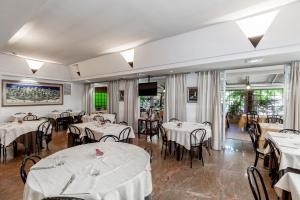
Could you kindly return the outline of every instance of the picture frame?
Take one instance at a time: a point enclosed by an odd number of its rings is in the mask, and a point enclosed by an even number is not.
[[[188,93],[187,96],[188,99],[187,100],[188,103],[197,103],[198,97],[198,88],[196,87],[188,87],[187,90]]]
[[[63,103],[64,93],[63,88],[63,84],[45,83],[38,82],[34,83],[29,83],[20,81],[10,80],[2,80],[2,107],[15,106],[30,106],[53,105],[62,105]]]
[[[120,102],[124,101],[124,90],[120,90],[119,93],[119,101],[122,101]]]

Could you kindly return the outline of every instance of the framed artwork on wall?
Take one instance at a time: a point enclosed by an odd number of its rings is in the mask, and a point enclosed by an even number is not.
[[[197,92],[198,94],[198,88],[196,87],[188,87],[187,93],[188,91],[187,98],[188,96],[187,102],[190,103],[197,103],[198,96]]]
[[[119,93],[119,101],[124,101],[124,90],[120,90]]]
[[[25,83],[20,81],[6,80],[2,80],[2,106],[25,106],[48,105],[63,105],[63,84],[41,83]]]

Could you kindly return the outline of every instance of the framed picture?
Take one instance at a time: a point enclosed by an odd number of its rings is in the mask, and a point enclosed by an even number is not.
[[[187,102],[190,103],[197,103],[198,95],[197,96],[198,90],[198,88],[196,87],[188,87],[188,93],[187,98],[188,96]]]
[[[18,81],[6,80],[2,80],[2,106],[24,106],[47,105],[63,105],[63,84],[41,83],[26,83]]]
[[[119,93],[119,101],[124,101],[124,90],[120,90]]]

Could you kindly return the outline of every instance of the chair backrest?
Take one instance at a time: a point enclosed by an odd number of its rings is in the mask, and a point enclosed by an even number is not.
[[[103,121],[106,123],[113,123],[108,119],[107,119]]]
[[[50,134],[52,133],[52,129],[50,129],[51,123],[48,119],[47,121],[41,122],[38,127],[37,131],[40,135],[41,134],[45,135]]]
[[[124,128],[120,133],[119,136],[119,141],[129,143],[129,137],[131,130],[131,128],[129,127]]]
[[[248,131],[249,137],[250,135],[251,141],[255,152],[256,150],[257,152],[258,144],[258,138],[257,134],[256,134],[254,129],[252,128],[251,127]]]
[[[27,178],[27,174],[26,169],[28,162],[33,162],[31,163],[36,164],[40,159],[41,161],[41,157],[37,156],[38,155],[34,155],[32,156],[26,157],[22,162],[20,170],[20,175],[23,182],[25,185]]]
[[[74,134],[80,136],[81,135],[81,131],[80,130],[77,126],[71,125],[68,126],[69,132],[69,133]]]
[[[38,120],[38,117],[35,115],[26,115],[25,117],[24,115],[23,121],[31,121]]]
[[[60,196],[58,197],[48,197],[41,199],[44,200],[84,200],[84,199],[76,197],[70,197],[64,196]]]
[[[254,127],[254,128],[256,135],[260,136],[262,132],[261,133],[261,128],[258,122],[257,121],[253,121]]]
[[[159,124],[158,127],[161,134],[162,139],[164,142],[168,141],[167,136],[167,135],[166,131],[162,125],[163,124]]]
[[[201,146],[202,146],[204,140],[206,135],[206,130],[201,128],[193,130],[190,134],[190,147]]]
[[[70,117],[70,112],[63,112],[60,114],[60,118],[63,118]]]
[[[281,133],[288,133],[300,135],[300,131],[299,130],[289,129],[285,129],[278,131]]]
[[[86,127],[85,130],[86,135],[87,139],[87,143],[91,143],[96,142],[95,137],[95,136],[92,130]]]
[[[95,115],[93,118],[94,121],[99,121],[104,122],[104,120],[105,120],[103,116],[99,115]]]
[[[247,168],[247,172],[248,180],[250,187],[251,190],[255,200],[269,200],[268,194],[262,177],[259,171],[253,166],[251,166]]]
[[[128,126],[128,123],[125,121],[121,121],[123,122],[119,122],[119,124]]]
[[[119,142],[119,138],[117,136],[113,135],[106,135],[102,136],[99,140],[99,142],[107,142],[105,141],[114,142]]]
[[[208,121],[206,121],[201,124],[208,125],[211,127],[212,127],[212,123]]]
[[[78,113],[78,116],[83,116],[87,113],[84,111],[80,111],[82,112]]]
[[[269,123],[281,123],[282,122],[283,124],[283,118],[282,120],[281,116],[277,115],[267,115],[267,117],[266,122]]]
[[[175,118],[171,118],[170,117],[169,122],[173,122],[180,121],[179,119]]]

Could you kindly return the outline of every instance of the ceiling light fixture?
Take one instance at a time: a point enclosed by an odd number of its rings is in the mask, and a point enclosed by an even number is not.
[[[133,68],[134,54],[134,49],[129,49],[131,50],[124,51],[120,53],[128,64]]]
[[[245,63],[249,64],[258,63],[263,61],[263,58],[251,58],[249,59],[245,59]]]
[[[256,48],[258,44],[261,40],[268,29],[277,15],[279,11],[277,10],[275,11],[274,11],[258,15],[246,18],[239,20],[236,21],[237,24],[255,48]]]
[[[249,76],[247,76],[246,79],[246,89],[249,90],[251,89],[250,81],[249,80]]]
[[[37,60],[25,59],[27,63],[31,70],[32,70],[32,71],[34,75],[37,71],[38,70],[44,65],[44,62],[38,61]]]
[[[79,68],[79,65],[78,64],[74,64],[75,68],[76,68],[76,72],[78,76],[82,76],[81,75]]]

